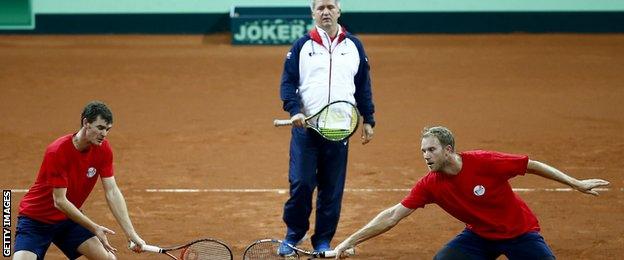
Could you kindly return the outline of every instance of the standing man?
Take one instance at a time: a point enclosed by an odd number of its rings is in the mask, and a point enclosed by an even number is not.
[[[339,219],[347,165],[348,141],[336,142],[326,140],[314,131],[308,131],[303,127],[305,117],[314,114],[333,101],[344,100],[356,104],[363,117],[362,143],[366,145],[373,137],[373,128],[375,124],[368,59],[361,42],[337,23],[341,13],[339,0],[311,0],[312,15],[316,26],[307,34],[296,41],[287,55],[282,76],[280,92],[284,110],[289,112],[293,124],[290,148],[289,180],[290,184],[290,199],[285,203],[283,219],[287,226],[285,242],[294,245],[304,237],[309,228],[309,218],[312,208],[312,196],[314,189],[318,186],[315,229],[311,241],[315,250],[322,251],[329,250]],[[283,243],[279,250],[280,255],[289,255],[295,252]]]
[[[435,203],[452,216],[466,224],[466,228],[437,253],[434,259],[494,259],[503,254],[509,259],[555,259],[554,255],[539,233],[540,229],[537,218],[523,201],[513,192],[508,180],[513,177],[527,173],[535,174],[567,185],[583,193],[598,195],[594,188],[605,186],[610,183],[601,179],[578,180],[546,164],[532,160],[524,155],[516,155],[487,151],[471,151],[456,153],[454,138],[450,130],[444,127],[424,128],[422,135],[421,150],[430,172],[418,181],[408,195],[398,204],[383,211],[365,226],[345,240],[336,248],[339,256],[345,250],[389,230],[415,210],[431,203]]]
[[[85,215],[80,209],[92,190],[99,176],[102,180],[105,196],[110,209],[129,241],[141,246],[145,243],[134,230],[127,211],[125,200],[116,183],[113,173],[113,154],[109,143],[105,139],[111,129],[113,121],[112,113],[104,103],[95,101],[87,104],[81,115],[81,129],[76,133],[62,136],[47,147],[36,181],[23,198],[19,206],[19,213],[16,234],[14,259],[44,259],[48,248],[52,242],[70,259],[75,259],[82,255],[90,259],[115,259],[115,248],[110,245],[107,239],[107,234],[115,234],[112,230],[97,224]],[[137,246],[134,251],[140,251]]]

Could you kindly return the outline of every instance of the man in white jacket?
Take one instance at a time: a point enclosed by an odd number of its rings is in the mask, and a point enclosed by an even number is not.
[[[316,27],[295,42],[287,55],[282,76],[280,92],[284,110],[289,112],[293,124],[290,148],[289,180],[290,184],[290,199],[285,203],[283,219],[288,227],[284,242],[294,245],[305,236],[310,224],[309,219],[312,209],[312,196],[314,189],[318,187],[316,210],[315,234],[310,238],[315,251],[325,251],[331,249],[330,243],[335,233],[339,218],[346,173],[348,152],[348,141],[335,142],[324,139],[314,131],[308,131],[303,127],[305,118],[318,112],[326,105],[334,101],[343,100],[356,104],[363,118],[362,143],[366,145],[373,137],[375,123],[368,60],[361,42],[337,23],[341,13],[339,0],[312,0],[311,5],[312,14]],[[293,250],[283,243],[278,254],[285,255],[293,254]]]

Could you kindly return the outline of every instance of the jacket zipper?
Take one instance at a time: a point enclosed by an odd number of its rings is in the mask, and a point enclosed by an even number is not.
[[[333,65],[332,59],[333,61],[331,47],[330,45],[329,52],[330,56],[329,77],[329,81],[328,88],[329,86],[328,95],[328,105],[331,101],[331,88],[332,70],[332,63]]]

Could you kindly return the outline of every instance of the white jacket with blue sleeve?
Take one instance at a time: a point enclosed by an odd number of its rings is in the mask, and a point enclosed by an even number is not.
[[[314,114],[331,102],[339,100],[344,100],[355,104],[363,117],[365,123],[375,126],[371,86],[368,59],[360,40],[340,27],[337,37],[332,41],[326,32],[317,27],[296,41],[287,55],[284,65],[281,82],[280,95],[283,102],[283,109],[292,116],[298,113],[302,113],[307,116]]]

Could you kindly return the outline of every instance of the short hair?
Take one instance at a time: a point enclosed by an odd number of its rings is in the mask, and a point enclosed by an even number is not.
[[[432,137],[436,137],[439,141],[443,148],[447,146],[448,145],[450,145],[453,152],[455,151],[455,143],[453,133],[447,128],[443,126],[436,126],[432,127],[427,127],[423,128],[422,134],[422,138],[434,136]]]
[[[98,101],[91,101],[85,106],[81,115],[80,124],[82,128],[82,121],[86,118],[88,123],[94,122],[97,118],[99,116],[109,124],[113,124],[113,117],[112,113],[105,103]]]
[[[315,8],[315,5],[317,0],[311,0],[310,7],[312,12],[314,12]],[[338,8],[340,8],[340,0],[334,0],[335,3]]]

